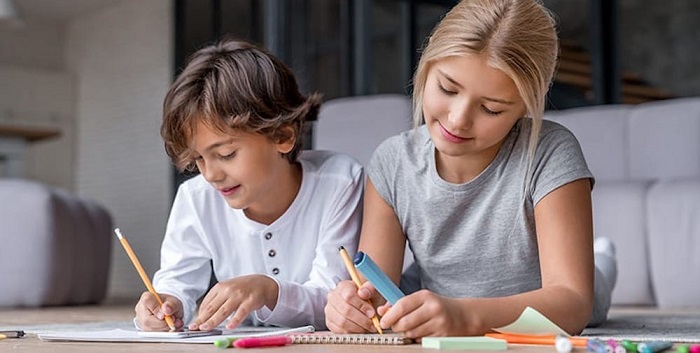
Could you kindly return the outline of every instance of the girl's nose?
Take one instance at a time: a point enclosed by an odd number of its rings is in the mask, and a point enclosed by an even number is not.
[[[472,109],[470,105],[466,100],[462,102],[457,102],[451,106],[448,116],[448,120],[452,129],[459,130],[466,130],[470,128],[472,123]]]

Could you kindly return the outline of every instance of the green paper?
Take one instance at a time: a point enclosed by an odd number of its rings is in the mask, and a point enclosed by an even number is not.
[[[482,336],[474,336],[470,337],[422,337],[422,348],[443,349],[455,349],[478,350],[507,350],[507,344],[505,340]]]
[[[542,314],[533,308],[527,306],[518,319],[514,322],[508,325],[498,328],[494,328],[495,331],[508,334],[547,335],[561,335],[567,337],[571,336],[568,333],[559,327]]]

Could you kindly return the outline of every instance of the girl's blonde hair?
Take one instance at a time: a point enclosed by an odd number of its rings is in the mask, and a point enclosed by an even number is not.
[[[414,126],[419,126],[423,121],[422,109],[423,105],[422,98],[429,70],[432,64],[442,59],[455,56],[482,55],[486,57],[490,66],[503,72],[513,80],[526,107],[526,115],[532,119],[528,149],[529,166],[533,160],[545,107],[545,99],[555,71],[559,47],[554,18],[550,13],[538,0],[462,0],[453,8],[446,15],[433,31],[424,49],[414,76],[413,104]]]

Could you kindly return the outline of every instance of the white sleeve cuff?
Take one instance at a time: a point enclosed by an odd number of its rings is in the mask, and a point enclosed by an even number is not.
[[[280,304],[283,300],[284,295],[283,286],[278,280],[270,276],[266,276],[276,282],[278,286],[278,296],[276,305],[274,310],[270,310],[267,306],[264,306],[259,309],[254,311],[254,316],[256,320],[264,324],[272,319],[273,321],[276,317],[280,316],[278,308],[281,308]]]
[[[134,327],[139,331],[142,331],[142,329],[139,324],[136,317],[134,317],[133,320]]]

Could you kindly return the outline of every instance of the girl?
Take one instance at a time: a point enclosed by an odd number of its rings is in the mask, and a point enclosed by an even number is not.
[[[562,126],[542,119],[546,95],[555,69],[558,45],[554,22],[548,11],[536,0],[464,0],[455,6],[434,30],[421,57],[414,79],[414,129],[391,138],[378,147],[368,165],[364,216],[359,248],[366,253],[398,284],[401,274],[405,241],[409,241],[424,289],[402,298],[389,310],[388,304],[378,308],[381,327],[404,332],[408,337],[481,335],[515,320],[528,305],[538,310],[569,333],[579,333],[589,321],[598,322],[605,319],[615,274],[614,260],[606,268],[610,278],[594,274],[591,192],[593,181],[575,137]],[[325,311],[327,327],[336,332],[372,331],[373,307],[363,300],[379,298],[369,282],[357,290],[345,280],[330,293]],[[594,276],[597,280],[594,296]]]
[[[285,326],[313,325],[325,329],[323,309],[327,293],[337,281],[349,277],[336,250],[341,246],[355,250],[361,221],[361,205],[364,174],[358,162],[346,155],[315,151],[301,152],[301,135],[306,121],[315,119],[320,105],[319,95],[303,96],[290,69],[266,50],[245,42],[225,41],[197,51],[165,96],[161,131],[167,153],[179,168],[197,170],[201,174],[180,185],[173,205],[162,246],[161,267],[154,276],[154,287],[165,302],[161,307],[149,292],[144,292],[136,306],[136,321],[143,330],[168,330],[163,315],[173,315],[177,330],[188,324],[191,330],[211,330],[233,314],[226,327],[232,329],[245,320],[258,324]],[[197,316],[192,320],[197,301],[208,289],[212,267],[218,283],[204,297]]]

